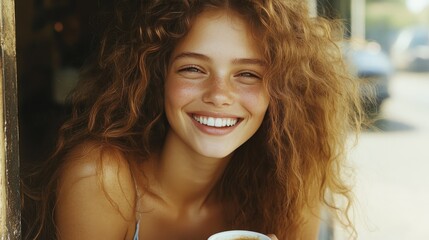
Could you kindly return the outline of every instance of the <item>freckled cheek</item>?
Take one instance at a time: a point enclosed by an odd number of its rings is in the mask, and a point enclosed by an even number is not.
[[[181,107],[191,100],[196,97],[199,91],[198,88],[196,88],[194,84],[187,83],[186,81],[181,81],[177,79],[169,79],[171,80],[167,80],[165,87],[165,94],[166,102],[173,106]]]
[[[260,114],[262,118],[264,116],[267,109],[269,103],[269,99],[268,94],[264,91],[260,89],[248,89],[245,91],[241,91],[239,95],[242,106],[247,109],[247,110],[253,114]]]

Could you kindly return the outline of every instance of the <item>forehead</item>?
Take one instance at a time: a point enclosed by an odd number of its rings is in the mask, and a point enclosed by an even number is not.
[[[214,50],[221,51],[226,48],[236,54],[253,55],[260,55],[259,45],[255,39],[252,30],[245,20],[238,14],[232,11],[224,10],[205,10],[194,18],[191,27],[185,37],[180,40],[176,46],[176,50],[189,51],[202,50],[200,51]]]

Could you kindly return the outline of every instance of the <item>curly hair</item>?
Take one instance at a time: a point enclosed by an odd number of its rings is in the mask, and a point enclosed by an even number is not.
[[[304,0],[155,0],[149,1],[123,0],[117,2],[114,14],[101,38],[99,49],[91,64],[86,67],[78,86],[71,96],[73,107],[72,116],[61,128],[55,152],[42,168],[41,179],[36,180],[44,188],[31,190],[38,192],[30,195],[41,203],[31,234],[35,236],[47,236],[55,233],[54,220],[55,191],[64,157],[71,149],[83,141],[90,139],[119,149],[125,153],[139,154],[141,162],[161,148],[169,126],[164,113],[164,82],[171,54],[179,40],[187,34],[195,17],[206,9],[218,9],[232,11],[246,19],[262,49],[267,66],[264,82],[270,97],[269,107],[261,127],[247,142],[237,149],[215,189],[221,198],[234,203],[238,210],[230,227],[276,233],[279,239],[298,239],[301,233],[304,209],[320,202],[344,216],[348,226],[353,226],[347,213],[352,201],[351,187],[346,184],[342,173],[346,157],[346,144],[352,130],[358,133],[362,116],[357,81],[350,76],[338,45],[342,39],[341,23],[318,17],[311,18]],[[346,199],[345,205],[336,202],[334,194]]]

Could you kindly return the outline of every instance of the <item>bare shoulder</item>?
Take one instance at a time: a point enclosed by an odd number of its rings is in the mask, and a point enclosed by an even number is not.
[[[61,174],[59,179],[57,193],[57,202],[55,214],[60,239],[129,239],[128,235],[132,235],[133,227],[135,223],[135,209],[136,193],[135,186],[131,171],[127,160],[124,155],[119,150],[92,142],[87,142],[76,147],[64,158],[65,164],[61,170]]]

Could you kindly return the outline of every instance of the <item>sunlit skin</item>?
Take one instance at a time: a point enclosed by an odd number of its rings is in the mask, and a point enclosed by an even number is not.
[[[262,82],[265,66],[257,46],[244,22],[230,13],[220,15],[218,12],[209,12],[203,14],[195,23],[189,33],[179,44],[173,52],[165,86],[165,109],[171,128],[167,141],[174,141],[176,145],[186,145],[186,154],[193,157],[225,158],[254,134],[261,124],[269,102],[268,97]],[[207,126],[196,121],[194,117],[204,117],[223,118],[227,120],[238,120],[237,124],[231,127],[218,128]]]

